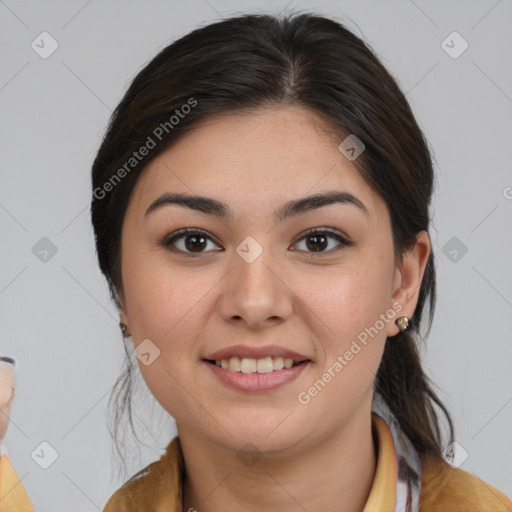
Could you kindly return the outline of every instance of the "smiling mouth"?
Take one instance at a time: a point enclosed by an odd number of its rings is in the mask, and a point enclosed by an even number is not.
[[[304,364],[310,361],[309,359],[301,361],[294,361],[290,358],[276,357],[268,357],[259,359],[249,358],[243,358],[233,357],[228,359],[214,360],[204,359],[204,361],[228,371],[232,372],[247,373],[268,373],[287,369]]]

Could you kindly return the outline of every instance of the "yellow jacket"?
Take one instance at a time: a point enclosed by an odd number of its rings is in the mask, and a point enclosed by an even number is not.
[[[444,461],[422,465],[421,490],[419,505],[420,512],[512,512],[512,501],[503,493],[467,471],[453,467]],[[161,458],[135,475],[111,496],[102,512],[182,512],[182,489],[184,464],[179,437],[175,437],[168,446]],[[372,410],[372,424],[378,436],[378,456],[375,478],[365,507],[363,512],[394,512],[397,498],[397,460],[392,435],[387,423]]]
[[[33,507],[20,479],[6,454],[0,457],[0,512],[34,512]]]

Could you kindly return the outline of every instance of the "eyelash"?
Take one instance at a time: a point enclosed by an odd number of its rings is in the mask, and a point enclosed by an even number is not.
[[[175,247],[171,247],[176,241],[186,237],[188,235],[202,235],[207,239],[216,243],[207,232],[197,228],[184,228],[186,229],[181,229],[164,238],[160,245],[170,250],[181,253],[187,256],[197,257],[212,251],[205,251],[196,253],[184,251]],[[342,235],[336,230],[329,228],[315,228],[301,235],[301,236],[294,245],[303,240],[313,235],[320,235],[324,234],[336,240],[341,244],[333,249],[325,251],[313,252],[315,251],[304,251],[309,253],[312,255],[330,255],[341,250],[346,247],[350,247],[353,243]]]

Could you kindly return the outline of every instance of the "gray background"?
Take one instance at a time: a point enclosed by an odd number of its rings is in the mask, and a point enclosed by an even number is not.
[[[160,48],[199,25],[243,11],[311,10],[344,19],[347,26],[370,43],[401,85],[434,151],[438,175],[432,236],[439,274],[439,300],[433,329],[425,349],[425,365],[456,421],[457,441],[469,455],[461,466],[512,497],[511,465],[512,397],[511,355],[512,305],[512,171],[512,1],[450,1],[245,1],[234,0],[144,1],[11,1],[0,2],[0,36],[3,49],[0,82],[1,122],[0,221],[2,240],[0,267],[0,353],[18,359],[18,388],[5,446],[38,512],[101,510],[110,494],[125,480],[114,472],[106,417],[108,396],[125,356],[117,316],[96,263],[89,215],[90,167],[110,115],[135,74]],[[158,457],[175,432],[173,422],[142,386],[137,404],[141,416],[153,416],[149,433],[141,435],[149,446],[130,459],[130,474]],[[447,54],[440,43],[456,30],[470,45],[457,59]],[[45,30],[59,43],[56,51],[44,60],[30,45]],[[39,445],[47,441],[59,455],[49,469],[42,469],[30,455],[35,451],[48,459],[52,451]],[[58,252],[43,257],[44,236],[51,240]],[[462,41],[448,41],[456,52]]]

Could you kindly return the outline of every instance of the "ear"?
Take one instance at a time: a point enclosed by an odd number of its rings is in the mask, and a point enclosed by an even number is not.
[[[431,246],[430,239],[426,231],[420,231],[417,236],[415,245],[403,255],[403,262],[396,268],[392,300],[393,308],[397,313],[396,317],[405,316],[411,319],[416,307],[423,277],[431,250]],[[400,331],[394,322],[388,324],[388,337],[395,336]],[[398,303],[402,307],[399,309]]]
[[[125,300],[123,290],[116,290],[117,304],[118,309],[119,313],[120,321],[127,325],[129,324],[127,310],[126,311]]]

